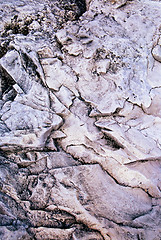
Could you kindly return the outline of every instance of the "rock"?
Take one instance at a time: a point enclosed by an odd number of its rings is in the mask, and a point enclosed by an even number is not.
[[[49,47],[45,46],[47,47],[43,47],[39,49],[38,48],[38,52],[37,50],[39,56],[41,57],[39,58],[51,58],[49,57],[53,58],[54,56],[53,52],[52,51]]]
[[[14,240],[20,239],[20,238],[28,240],[31,240],[32,239],[29,235],[26,230],[21,230],[11,231],[6,228],[8,227],[0,227],[0,235],[2,238],[3,240],[3,238],[7,239],[11,238],[10,239],[12,238]]]
[[[54,139],[58,139],[66,137],[66,135],[61,131],[55,131],[54,133],[53,131],[53,135],[52,133],[50,137],[52,137]]]
[[[55,94],[60,101],[65,106],[68,108],[72,105],[73,101],[73,100],[75,97],[75,95],[67,88],[63,86],[62,85],[57,93],[55,93]]]
[[[55,238],[53,239],[57,240],[61,238],[64,239],[69,239],[71,237],[72,233],[75,230],[71,229],[69,229],[63,230],[59,229],[47,228],[41,227],[37,229],[30,229],[33,234],[34,232],[36,239],[40,240],[42,239],[46,240],[44,239],[51,239]]]
[[[47,165],[48,169],[49,169],[52,170],[50,169],[61,168],[71,166],[79,165],[79,163],[74,160],[70,155],[65,154],[62,152],[56,152],[52,153],[49,153],[47,157]]]
[[[18,84],[22,90],[26,93],[30,90],[31,86],[31,81],[30,77],[28,77],[25,71],[24,72],[21,63],[20,57],[17,51],[15,50],[12,51],[8,52],[2,59],[1,57],[0,64],[1,68],[10,75],[14,82]],[[13,66],[12,64],[13,62]],[[13,67],[14,65],[14,69]]]
[[[161,82],[161,47],[160,26],[161,6],[159,1],[95,0],[61,0],[50,1],[30,0],[26,1],[16,0],[7,0],[7,2],[0,1],[0,29],[0,239],[45,239],[88,240],[92,239],[103,240],[136,240],[140,239],[153,240],[160,239],[161,230],[161,136],[160,132],[161,124],[160,96]]]
[[[96,206],[95,214],[99,214],[103,217],[108,216],[108,219],[113,219],[114,222],[122,222],[126,223],[127,219],[129,220],[133,218],[135,214],[140,215],[140,211],[146,211],[148,212],[151,207],[151,201],[149,197],[141,190],[136,191],[132,189],[117,185],[114,180],[107,176],[105,172],[104,174],[98,164],[92,166],[88,165],[83,167],[81,166],[73,167],[64,169],[64,171],[61,170],[53,170],[52,172],[56,178],[63,186],[68,184],[69,192],[73,193],[73,187],[77,187],[77,183],[80,190],[80,199],[75,199],[76,203],[75,204],[79,205],[84,213],[85,215],[85,211],[80,204],[81,201],[83,206],[85,205],[89,212],[94,210],[92,206]],[[79,212],[79,208],[74,205],[74,202],[71,203],[65,200],[69,208],[72,208],[73,212]],[[83,186],[80,187],[79,180],[81,174],[81,179]],[[112,213],[110,205],[115,205],[113,212]],[[54,192],[58,190],[52,188],[52,194],[54,197]],[[118,206],[118,200],[123,196],[124,200],[119,202]],[[133,208],[129,205],[131,204],[132,206],[134,201],[136,209]],[[84,194],[84,191],[85,187],[88,189]],[[100,195],[99,191],[103,192],[102,196]],[[55,200],[55,204],[58,204],[56,198]],[[127,210],[123,211],[125,205]],[[131,199],[131,202],[128,202],[128,199]],[[70,177],[68,180],[68,173]],[[63,178],[63,172],[65,173]],[[73,176],[75,177],[71,177],[71,173]],[[94,181],[95,185],[92,185]],[[128,204],[125,204],[127,200]],[[140,204],[142,201],[142,207]],[[93,197],[91,196],[95,193]],[[88,204],[88,199],[90,200]],[[108,196],[107,198],[106,193]],[[105,189],[105,191],[102,190]],[[121,195],[118,194],[121,193]]]
[[[71,69],[67,66],[63,66],[62,62],[60,60],[53,58],[54,59],[50,58],[49,59],[45,59],[41,60],[42,65],[45,73],[46,81],[47,86],[51,89],[58,91],[61,86],[63,85],[68,87],[69,85],[70,87],[70,88],[77,96],[77,92],[74,86],[76,81],[76,76],[74,76]]]
[[[153,48],[152,53],[152,54],[155,60],[159,62],[161,62],[161,46],[159,45],[157,45]]]
[[[96,66],[97,72],[98,74],[103,73],[105,74],[109,68],[110,66],[110,60],[108,59],[104,60],[100,60],[97,64]]]

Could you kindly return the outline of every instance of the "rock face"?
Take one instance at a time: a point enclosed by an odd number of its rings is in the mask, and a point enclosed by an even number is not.
[[[17,0],[0,1],[0,146],[0,239],[3,239],[68,240],[161,240],[161,77],[161,26],[160,22],[161,10],[161,2],[152,0],[69,0],[29,0],[25,1]]]

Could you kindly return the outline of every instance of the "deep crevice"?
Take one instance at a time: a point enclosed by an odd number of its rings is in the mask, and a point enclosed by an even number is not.
[[[79,13],[78,18],[85,12],[86,12],[87,8],[86,9],[86,4],[85,0],[75,0],[76,3],[80,11],[80,15]]]
[[[16,96],[16,93],[12,86],[15,84],[16,84],[16,83],[12,77],[1,67],[0,68],[0,80],[1,84],[0,89],[0,100],[4,94],[8,94],[8,98],[10,98],[7,100],[11,100],[13,101]]]
[[[107,145],[111,147],[116,150],[119,150],[120,148],[124,149],[124,147],[120,144],[113,138],[109,136],[106,134],[104,134],[104,138],[106,139],[107,143]]]
[[[64,15],[66,21],[71,20],[78,20],[81,15],[85,12],[86,12],[87,8],[86,7],[86,1],[84,0],[59,0],[60,8],[64,9],[66,13],[65,16]],[[73,12],[73,13],[71,16],[71,12]],[[73,19],[70,19],[71,18]]]

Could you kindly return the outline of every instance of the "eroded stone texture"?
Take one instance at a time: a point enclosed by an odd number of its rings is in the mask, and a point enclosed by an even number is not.
[[[161,35],[160,31],[161,1],[129,0],[77,0],[13,1],[0,1],[0,152],[0,239],[77,240],[136,240],[140,239],[149,240],[160,240],[161,232],[161,117],[160,91],[161,87],[160,71],[161,67]]]

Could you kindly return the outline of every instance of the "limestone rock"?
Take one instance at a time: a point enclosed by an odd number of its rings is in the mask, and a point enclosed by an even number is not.
[[[75,240],[136,240],[140,239],[149,240],[160,240],[161,232],[161,117],[161,77],[161,33],[160,29],[161,3],[156,0],[57,0],[30,0],[26,1],[16,0],[0,1],[0,159],[0,239]]]

